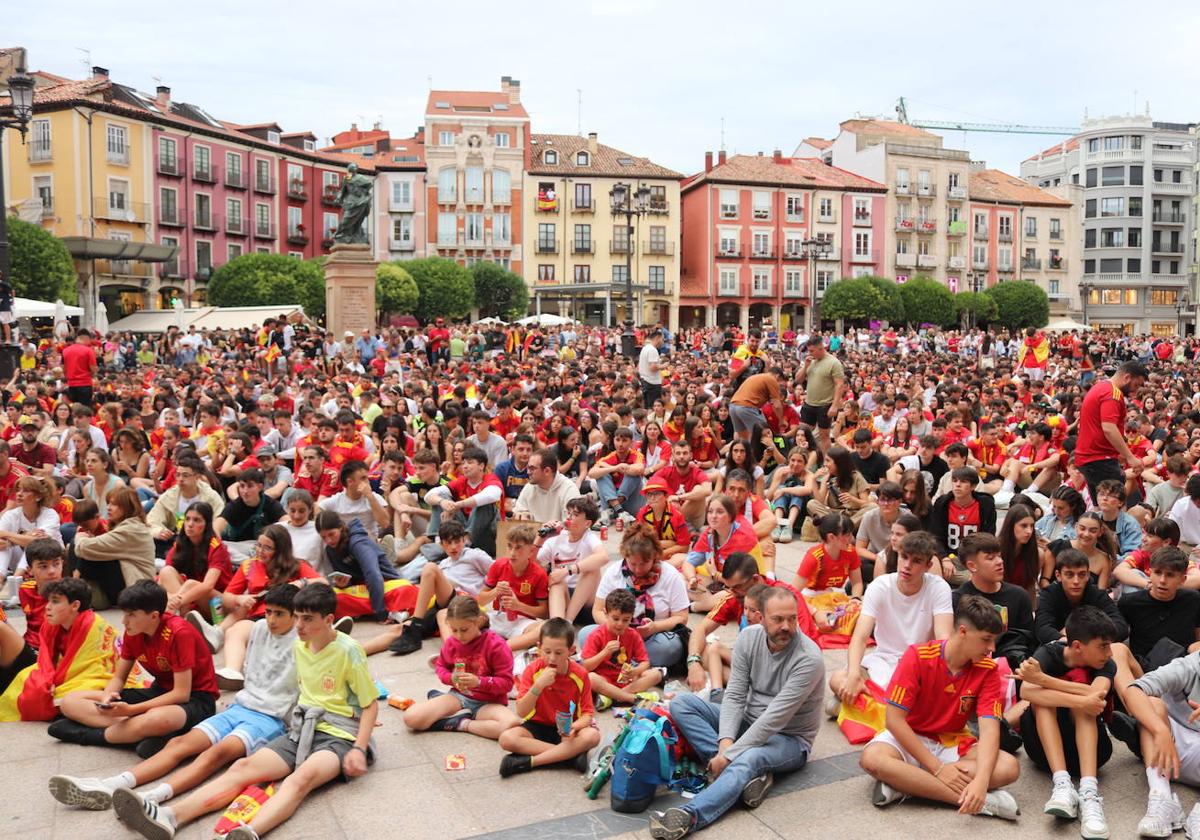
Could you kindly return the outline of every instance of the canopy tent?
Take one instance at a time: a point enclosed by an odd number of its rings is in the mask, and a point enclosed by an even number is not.
[[[173,327],[184,330],[193,326],[198,330],[227,331],[245,328],[257,328],[269,317],[304,315],[302,306],[295,304],[263,306],[231,307],[176,308],[157,310],[138,310],[110,325],[110,331],[140,333],[164,333]]]
[[[61,301],[48,302],[16,297],[14,301],[14,315],[18,318],[58,318],[56,307],[61,306],[62,315],[67,318],[80,317],[85,313],[81,307],[61,304]]]
[[[1052,321],[1048,324],[1045,329],[1052,332],[1060,332],[1079,331],[1083,332],[1090,331],[1091,327],[1085,324],[1066,318]]]
[[[543,314],[531,316],[518,320],[516,323],[522,325],[529,325],[536,324],[540,326],[561,326],[569,324],[576,323],[573,319],[548,313],[541,313]]]
[[[475,322],[478,325],[503,325],[507,322],[495,317],[487,317]]]

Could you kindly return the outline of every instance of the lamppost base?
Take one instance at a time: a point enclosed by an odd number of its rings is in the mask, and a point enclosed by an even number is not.
[[[631,325],[627,322],[621,337],[622,354],[626,357],[632,359],[637,356],[636,338],[633,332]]]

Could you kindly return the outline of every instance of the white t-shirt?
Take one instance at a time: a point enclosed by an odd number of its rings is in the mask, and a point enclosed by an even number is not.
[[[875,619],[874,636],[877,646],[865,656],[862,663],[875,683],[886,688],[901,657],[910,645],[929,641],[934,638],[933,616],[953,613],[951,589],[943,578],[929,573],[924,574],[924,584],[915,595],[905,596],[897,587],[898,573],[891,573],[874,579],[868,586],[864,594],[862,613]]]
[[[661,562],[659,580],[648,591],[654,604],[655,620],[660,620],[682,610],[688,610],[690,603],[686,584],[681,573],[667,562]],[[596,597],[601,603],[608,594],[616,589],[626,587],[621,572],[622,562],[614,561],[604,568],[598,587]]]
[[[1180,541],[1192,545],[1200,545],[1200,507],[1186,494],[1177,500],[1169,512],[1169,518],[1178,524],[1180,528]]]
[[[63,541],[59,530],[60,522],[58,514],[51,508],[42,508],[35,522],[31,522],[19,506],[3,512],[0,516],[0,531],[23,534],[40,529],[61,545]],[[0,550],[0,574],[8,574],[20,571],[24,558],[24,548],[12,542],[8,548]]]
[[[639,357],[638,370],[639,377],[648,384],[662,384],[662,376],[661,371],[652,371],[651,366],[660,363],[660,354],[658,350],[651,342],[647,341],[643,346]]]
[[[357,519],[362,525],[370,538],[375,541],[378,537],[379,526],[374,518],[368,497],[364,495],[357,500],[351,498],[343,491],[319,500],[319,506],[321,510],[329,510],[338,514],[347,525],[351,519]],[[373,493],[380,506],[386,509],[388,503],[380,494]]]
[[[448,556],[440,561],[439,567],[445,576],[456,588],[465,592],[474,597],[481,591],[493,560],[485,551],[472,547],[464,547],[457,561]]]
[[[576,563],[590,555],[603,545],[597,533],[587,530],[578,542],[571,542],[569,533],[564,530],[546,541],[539,550],[537,557],[538,560],[550,573],[562,566]],[[569,589],[573,589],[578,581],[578,575],[569,575],[566,580]]]
[[[325,559],[324,545],[315,526],[311,521],[300,527],[296,526],[285,520],[283,525],[291,537],[294,556],[309,563],[312,567],[324,575],[331,571],[332,567]]]

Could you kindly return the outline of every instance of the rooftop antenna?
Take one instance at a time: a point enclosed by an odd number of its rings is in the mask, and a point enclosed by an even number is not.
[[[720,150],[725,152],[725,118],[722,116],[720,119]]]
[[[79,60],[90,73],[92,63],[90,49],[77,47],[75,49],[83,54]]]
[[[427,81],[429,89],[430,90],[432,91],[433,87],[432,75],[427,75]]]
[[[578,136],[582,136],[582,93],[581,89],[577,89],[577,132]]]
[[[1137,104],[1138,93],[1137,89],[1133,89],[1133,108],[1131,113],[1136,114],[1137,108]]]

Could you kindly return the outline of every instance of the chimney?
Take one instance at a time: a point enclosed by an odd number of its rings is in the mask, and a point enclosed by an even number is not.
[[[713,155],[711,151],[705,151],[705,159],[704,170],[706,173],[711,171],[713,167]]]
[[[109,69],[99,66],[92,66],[92,80],[107,80],[109,77]]]
[[[501,76],[501,92],[507,95],[508,100],[510,104],[520,104],[520,81],[508,76]]]
[[[171,91],[170,87],[163,85],[159,85],[156,89],[156,94],[155,101],[156,105],[161,111],[165,112],[169,109],[170,103],[170,95]]]
[[[350,129],[351,134],[352,133],[357,134],[358,130],[358,128],[357,123],[352,122]]]
[[[775,149],[773,152],[773,158],[774,162],[779,163],[783,163],[783,155],[781,149]]]
[[[381,129],[381,121],[377,121],[373,123],[373,130],[376,131],[380,131]]]
[[[598,144],[598,135],[595,131],[588,134],[588,150],[593,157],[597,154]]]

